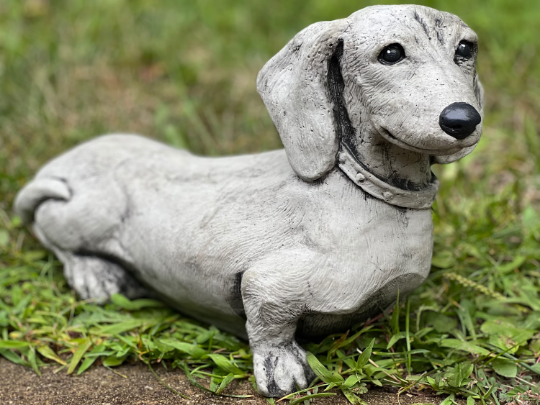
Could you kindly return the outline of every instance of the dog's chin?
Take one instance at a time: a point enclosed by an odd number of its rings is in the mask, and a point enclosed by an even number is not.
[[[383,127],[379,127],[378,132],[383,138],[389,142],[394,144],[404,149],[423,154],[435,156],[446,156],[455,154],[459,152],[463,149],[473,145],[478,141],[474,140],[469,144],[454,145],[448,148],[444,149],[439,148],[437,149],[433,149],[421,148],[407,143],[400,139],[396,137],[389,131]]]

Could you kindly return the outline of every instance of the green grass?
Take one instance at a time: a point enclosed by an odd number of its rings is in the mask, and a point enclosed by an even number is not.
[[[110,368],[129,360],[185,369],[194,383],[218,393],[233,380],[251,377],[251,354],[247,345],[233,337],[183,317],[153,301],[130,302],[119,296],[103,307],[79,300],[66,286],[59,263],[39,246],[10,210],[14,195],[42,164],[65,149],[101,133],[118,131],[141,133],[202,154],[218,155],[261,151],[280,147],[280,141],[255,88],[255,77],[262,65],[301,29],[313,22],[343,17],[372,2],[360,1],[179,1],[121,0],[4,0],[0,6],[0,355],[36,369],[51,363],[65,372],[80,373],[94,362]],[[533,381],[538,381],[540,349],[540,140],[537,130],[540,124],[540,38],[538,31],[540,4],[524,0],[496,0],[480,2],[443,0],[419,2],[460,15],[480,36],[479,72],[487,93],[484,136],[475,152],[457,164],[435,168],[443,185],[434,208],[435,252],[431,277],[400,307],[368,325],[306,345],[319,379],[313,388],[295,396],[318,396],[330,385],[356,403],[366,389],[382,384],[402,387],[402,392],[430,387],[448,397],[444,405],[451,404],[455,395],[467,396],[478,403],[508,403],[540,394]]]

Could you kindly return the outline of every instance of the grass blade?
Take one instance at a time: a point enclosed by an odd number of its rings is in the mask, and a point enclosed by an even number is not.
[[[209,354],[208,357],[210,357],[214,362],[217,366],[230,373],[231,373],[236,376],[240,377],[244,377],[245,373],[241,370],[228,359],[225,357],[221,355],[217,354]]]
[[[311,399],[325,397],[334,396],[337,394],[333,393],[318,393],[316,394],[312,394],[304,396],[303,397],[292,400],[289,403],[289,405],[295,405]]]
[[[231,373],[224,378],[219,387],[216,391],[216,394],[218,394],[224,390],[229,384],[231,382],[235,379],[235,375]]]
[[[72,358],[71,359],[67,373],[67,374],[71,374],[74,371],[84,354],[88,351],[92,344],[91,339],[87,338],[80,342],[80,343]]]
[[[48,346],[39,346],[38,348],[37,346],[37,351],[44,357],[54,361],[62,365],[66,365],[67,363],[62,359]]]
[[[98,358],[98,356],[94,356],[96,357],[89,357],[85,358],[78,371],[77,374],[78,375],[82,374],[82,373],[92,366],[92,365]]]
[[[323,381],[327,383],[331,383],[338,384],[345,382],[344,381],[343,377],[337,373],[332,372],[325,367],[317,358],[313,353],[307,352],[307,360],[310,366],[317,376]]]
[[[371,356],[373,347],[376,339],[372,339],[368,346],[366,348],[360,355],[358,358],[356,365],[356,370],[361,371],[366,364],[368,363]]]

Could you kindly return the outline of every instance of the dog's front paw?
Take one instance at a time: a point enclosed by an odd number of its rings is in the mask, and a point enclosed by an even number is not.
[[[280,397],[296,391],[296,387],[303,390],[316,377],[306,360],[306,353],[295,341],[277,346],[260,346],[254,349],[254,372],[256,379],[259,393],[267,397]]]

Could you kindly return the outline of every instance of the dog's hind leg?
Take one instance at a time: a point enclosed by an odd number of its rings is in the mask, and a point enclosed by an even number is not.
[[[84,299],[92,299],[100,303],[104,302],[116,293],[121,293],[132,299],[149,295],[146,291],[127,270],[120,259],[123,251],[107,254],[107,247],[119,245],[115,231],[118,223],[121,209],[113,204],[89,207],[88,200],[104,201],[98,187],[88,188],[78,194],[73,192],[66,181],[56,178],[38,178],[25,187],[16,198],[15,205],[16,210],[26,223],[30,225],[36,236],[44,246],[53,252],[64,265],[64,273],[69,285]],[[106,191],[118,200],[120,196],[113,194],[114,190]]]
[[[64,265],[64,274],[68,283],[78,294],[83,299],[91,299],[98,303],[106,302],[113,294],[119,293],[131,299],[146,297],[150,294],[119,264],[105,258],[93,255],[77,254],[69,252],[56,251],[54,252]]]
[[[38,223],[34,223],[33,228],[35,235],[42,243],[45,246],[54,253],[64,266],[64,275],[70,287],[74,289],[83,300],[91,299],[98,303],[105,303],[113,294],[120,293],[131,299],[150,296],[141,284],[126,271],[123,266],[113,259],[90,253],[73,252],[68,250],[61,249],[50,242],[41,230]]]

